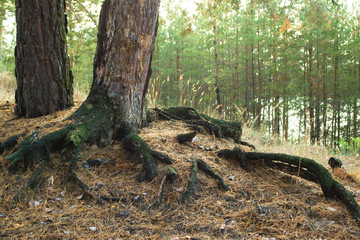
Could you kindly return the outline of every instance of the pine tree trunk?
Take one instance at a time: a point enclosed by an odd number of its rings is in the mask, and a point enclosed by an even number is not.
[[[219,63],[218,59],[217,40],[217,29],[216,22],[213,27],[214,39],[214,43],[215,61],[216,72],[215,75],[215,83],[216,101],[217,109],[220,117],[222,111],[222,107],[220,97],[219,78]]]
[[[284,100],[282,118],[282,131],[283,139],[288,140],[288,132],[289,120],[288,113],[289,115],[288,106],[288,99],[285,93],[284,94]]]
[[[309,111],[310,129],[310,143],[313,144],[314,144],[315,140],[314,127],[314,112],[313,93],[313,85],[312,72],[313,58],[312,60],[313,52],[313,47],[310,39],[309,48],[309,62],[308,77],[309,93],[308,91],[309,103]]]
[[[245,48],[245,105],[244,118],[245,122],[248,122],[249,116],[249,62],[248,58],[249,56],[248,49],[248,45],[246,45]]]
[[[180,79],[181,74],[180,63],[180,52],[177,48],[176,53],[176,81],[178,82],[177,97],[177,104],[179,104],[180,105],[182,101],[181,96],[182,91],[181,91],[183,84],[183,82],[181,78]],[[177,41],[176,44],[177,45],[178,45]]]
[[[304,105],[303,107],[304,121],[303,120],[304,127],[303,125],[304,129],[304,133],[306,136],[307,132],[307,111],[308,107],[305,99],[304,98],[303,105]],[[306,83],[306,73],[308,69],[307,70],[306,60],[305,60],[303,65],[304,69],[304,79]],[[306,87],[304,87],[303,90],[303,96],[306,96]],[[304,58],[306,57],[305,55]]]
[[[67,54],[66,35],[65,0],[50,1],[42,0],[16,0],[17,45],[15,50],[16,76],[17,80],[16,101],[16,107],[15,112],[18,116],[25,117],[36,117],[48,114],[68,107],[73,105],[73,79]]]
[[[4,28],[3,23],[5,19],[5,8],[4,8],[5,3],[3,0],[0,4],[0,61],[1,63],[2,50],[2,46],[3,30]]]
[[[118,132],[114,134],[121,134],[125,126],[130,126],[135,128],[139,128],[145,118],[145,98],[151,73],[151,63],[158,24],[159,4],[160,0],[145,1],[139,0],[133,1],[105,0],[101,12],[100,16],[98,40],[94,65],[94,77],[93,84],[88,99],[100,94],[105,95],[110,101],[110,106],[114,111],[115,122],[114,130]]]
[[[274,105],[275,103],[274,116],[274,127],[273,131],[274,135],[279,136],[280,134],[280,112],[279,101],[280,97],[279,92],[279,85],[277,69],[276,50],[275,40],[273,40],[273,55],[274,73],[275,91],[275,100]]]
[[[168,79],[167,79],[169,83],[168,88],[168,98],[169,98],[168,102],[171,106],[171,103],[174,103],[174,86],[173,82],[174,84],[173,75],[171,74],[169,74]],[[173,62],[170,58],[169,63],[169,68],[172,69]]]
[[[322,93],[323,117],[322,121],[323,131],[322,137],[323,139],[323,145],[326,146],[327,146],[327,123],[327,114],[328,110],[327,99],[327,90],[326,79],[327,75],[326,68],[326,57],[324,54],[323,60],[323,64],[322,69],[323,73],[322,78]]]
[[[261,73],[260,54],[261,51],[260,46],[260,41],[258,41],[258,53],[257,57],[258,69],[258,73],[257,92],[257,117],[255,126],[258,128],[260,127],[261,121],[261,114],[262,102],[261,104],[262,96],[262,86]],[[260,37],[260,31],[258,28],[258,37]]]
[[[357,99],[355,99],[353,103],[353,122],[352,120],[353,126],[353,138],[357,138],[358,134],[357,131],[358,133],[357,122],[358,124],[357,116],[358,108],[357,103]]]
[[[235,70],[234,77],[234,84],[235,92],[234,96],[235,102],[237,105],[239,102],[239,44],[238,40],[239,38],[238,29],[238,25],[236,22],[236,42],[235,59],[235,67],[234,72]]]
[[[338,45],[338,39],[336,39],[334,49],[335,47],[334,66],[334,84],[333,103],[333,128],[332,139],[333,147],[335,150],[338,146],[338,138],[340,130],[339,128],[338,130],[339,123],[338,125],[340,118],[339,120],[340,113],[339,115],[339,110],[338,89],[338,48],[337,43]]]
[[[252,86],[252,106],[253,120],[256,120],[257,115],[256,112],[256,103],[255,84],[255,71],[254,54],[254,47],[252,43],[251,45],[251,68]]]
[[[320,116],[320,76],[319,78],[320,72],[320,68],[319,51],[317,51],[317,57],[316,78],[316,82],[315,87],[316,91],[315,108],[315,134],[316,144],[320,144],[320,131],[321,127]]]

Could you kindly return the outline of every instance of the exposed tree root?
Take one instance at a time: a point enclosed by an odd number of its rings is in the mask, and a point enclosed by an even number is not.
[[[203,171],[206,174],[213,178],[218,179],[219,183],[218,187],[223,190],[226,191],[230,189],[228,187],[221,176],[219,175],[208,166],[203,160],[199,159],[193,161],[192,169],[190,173],[188,185],[186,190],[182,198],[181,202],[184,204],[193,196],[196,178],[197,173],[199,169]]]
[[[253,145],[247,142],[243,141],[242,141],[237,142],[241,145],[249,147],[254,150],[256,150],[256,147]]]
[[[64,162],[69,162],[69,175],[88,195],[100,201],[121,201],[121,198],[103,196],[99,196],[91,192],[90,188],[75,174],[78,168],[79,154],[84,142],[95,143],[100,146],[104,146],[115,135],[117,139],[122,139],[124,148],[133,153],[141,160],[143,167],[138,177],[139,181],[151,181],[157,176],[157,160],[172,165],[173,161],[169,156],[153,150],[131,127],[125,126],[120,133],[113,133],[114,113],[109,102],[98,94],[95,98],[89,98],[70,118],[73,122],[59,130],[43,136],[36,132],[25,138],[15,152],[8,157],[10,163],[9,172],[24,171],[32,166],[38,166],[23,188],[21,188],[14,198],[17,202],[22,199],[26,190],[35,186],[38,182],[42,173],[51,161],[50,153],[59,151]],[[320,184],[326,198],[336,198],[343,202],[356,221],[360,224],[360,207],[354,198],[341,184],[334,180],[328,170],[313,160],[284,154],[263,153],[255,152],[245,152],[240,148],[235,148],[231,150],[227,149],[218,152],[219,156],[238,160],[243,169],[250,172],[250,163],[264,162],[268,167],[301,177]],[[214,119],[199,113],[193,108],[170,108],[162,110],[158,109],[154,110],[161,118],[181,120],[196,127],[201,128],[216,136],[233,138],[237,143],[244,144],[240,139],[241,133],[241,124]],[[187,188],[181,200],[185,204],[193,195],[198,168],[219,181],[219,187],[224,190],[229,190],[223,179],[202,160],[194,160]],[[176,177],[176,170],[170,167],[162,180],[155,204],[158,206],[161,202],[165,184]],[[0,150],[8,149],[14,146],[22,135],[16,135],[1,144]],[[246,143],[245,145],[252,147]]]
[[[27,189],[30,188],[34,188],[37,183],[38,185],[38,180],[44,169],[46,167],[47,161],[43,160],[33,173],[29,180],[27,182],[25,186],[18,190],[18,191],[14,197],[14,201],[16,202],[20,202],[24,196]]]
[[[331,157],[328,161],[328,163],[332,169],[339,168],[343,167],[341,166],[343,165],[341,160],[337,158]]]
[[[220,188],[225,191],[229,190],[228,186],[227,186],[222,177],[213,170],[207,165],[207,163],[200,159],[197,160],[198,164],[198,168],[204,172],[211,177],[217,179],[219,182],[219,188]]]
[[[159,189],[159,191],[155,199],[154,205],[155,207],[159,207],[161,205],[162,201],[163,194],[165,186],[167,182],[171,182],[170,183],[174,181],[177,175],[178,175],[176,170],[172,167],[168,167],[168,168],[163,178],[162,179]]]
[[[181,201],[182,203],[186,203],[190,198],[193,194],[194,190],[196,177],[198,170],[198,164],[197,160],[194,160],[193,162],[192,169],[190,173],[188,185],[186,190],[183,196]]]
[[[152,150],[148,144],[140,137],[134,133],[126,136],[123,140],[123,144],[125,149],[137,155],[143,164],[143,168],[139,175],[137,179],[141,182],[145,180],[147,181],[151,181],[155,178],[157,174],[156,169],[157,171],[157,162],[154,158],[159,160],[166,164],[172,164],[173,160],[168,156],[159,152]]]
[[[181,144],[187,142],[192,141],[192,139],[196,136],[197,132],[189,132],[191,133],[180,134],[176,137],[177,141]]]
[[[31,177],[19,193],[15,196],[16,200],[21,200],[24,191],[34,184],[48,163],[51,162],[50,153],[60,151],[63,161],[70,162],[69,167],[69,176],[77,182],[84,190],[88,191],[89,187],[79,179],[76,174],[77,164],[79,157],[79,153],[81,148],[85,142],[90,142],[99,144],[103,144],[106,139],[106,134],[108,134],[112,127],[112,111],[106,107],[106,101],[99,97],[93,99],[89,99],[69,118],[74,120],[71,124],[61,129],[46,135],[40,137],[40,133],[36,132],[25,138],[21,143],[19,149],[12,154],[7,158],[10,162],[9,171],[13,173],[19,171],[24,171],[35,164],[39,164]]]
[[[111,200],[105,197],[97,196],[91,192],[87,184],[80,179],[76,173],[80,156],[80,152],[85,142],[92,144],[96,144],[101,147],[107,145],[114,135],[117,139],[123,139],[123,144],[125,149],[137,155],[143,164],[143,168],[138,177],[138,181],[151,181],[156,177],[157,160],[161,161],[167,164],[172,164],[173,160],[169,156],[153,150],[137,135],[135,130],[129,126],[124,125],[120,132],[113,133],[114,121],[114,112],[107,98],[100,94],[87,99],[80,108],[69,117],[73,122],[62,128],[49,134],[43,136],[38,132],[33,133],[22,141],[18,149],[7,158],[10,162],[9,171],[13,173],[20,171],[24,171],[33,166],[38,165],[32,176],[21,190],[15,195],[16,200],[21,200],[25,191],[35,183],[49,162],[51,162],[50,153],[56,152],[60,152],[62,161],[69,162],[69,177],[81,187],[87,194],[100,200]],[[8,149],[14,146],[22,135],[17,135],[10,138],[2,144],[0,150]],[[111,197],[112,202],[117,200]]]
[[[336,198],[345,204],[348,210],[355,220],[360,224],[360,207],[351,193],[345,189],[342,185],[333,179],[331,174],[325,167],[313,160],[301,157],[284,154],[272,153],[248,152],[244,152],[244,156],[250,163],[254,163],[257,161],[263,161],[267,166],[290,174],[295,175],[314,182],[319,183],[326,198]],[[238,154],[238,149],[231,150],[227,149],[219,151],[218,155],[225,158],[233,158],[242,161],[243,156],[240,156],[240,159],[237,158]]]
[[[186,107],[170,107],[172,108],[161,109],[155,108],[154,110],[158,115],[161,118],[168,120],[174,119],[175,120],[180,120],[194,127],[197,126],[202,127],[208,132],[218,137],[227,138],[232,138],[236,143],[240,142],[242,131],[241,123],[216,119],[210,117],[206,115],[198,113],[194,108]]]
[[[218,152],[218,156],[221,157],[232,159],[239,161],[241,167],[245,170],[249,172],[250,171],[250,167],[249,160],[246,158],[245,153],[241,148],[235,147],[235,148],[231,150],[229,149],[225,149]]]
[[[18,134],[20,135],[15,135],[9,138],[2,143],[0,141],[0,154],[1,154],[6,150],[13,148],[17,143],[19,139],[25,136],[25,134]]]

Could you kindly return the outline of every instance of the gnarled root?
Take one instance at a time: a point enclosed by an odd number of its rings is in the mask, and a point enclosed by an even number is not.
[[[241,158],[245,157],[251,163],[258,161],[264,162],[269,167],[294,175],[298,176],[310,181],[316,182],[321,186],[323,193],[326,198],[336,198],[345,204],[348,210],[355,220],[360,224],[360,207],[351,193],[345,189],[342,185],[333,179],[331,173],[324,167],[322,165],[311,159],[295,156],[285,154],[273,153],[249,152],[244,152],[244,156],[239,157]],[[243,161],[238,158],[238,149],[226,149],[218,152],[218,156],[226,158],[234,158]]]
[[[176,169],[172,167],[168,167],[168,168],[163,178],[162,179],[159,189],[159,191],[155,199],[154,205],[155,207],[159,207],[161,205],[162,201],[163,194],[165,186],[167,182],[171,182],[170,183],[174,181],[177,175],[178,175]]]
[[[48,163],[51,162],[50,153],[61,151],[62,159],[66,162],[70,162],[69,167],[69,176],[73,179],[85,190],[89,190],[88,186],[79,179],[76,174],[77,164],[79,157],[79,153],[84,143],[87,142],[102,144],[107,135],[111,131],[113,123],[112,124],[113,113],[110,108],[106,108],[106,101],[100,97],[86,101],[70,118],[73,122],[59,130],[43,136],[36,132],[25,138],[21,143],[19,149],[12,154],[7,158],[10,162],[9,171],[13,173],[20,170],[25,171],[31,166],[39,164],[32,176],[15,197],[17,200],[21,200],[24,191],[34,184]]]
[[[184,204],[193,196],[195,185],[196,177],[198,170],[199,169],[203,171],[206,174],[213,178],[218,179],[219,183],[218,187],[223,190],[226,191],[229,189],[225,182],[224,182],[223,178],[210,168],[203,160],[199,159],[193,161],[192,169],[190,173],[188,185],[186,190],[182,198],[181,202]]]
[[[235,122],[216,119],[210,117],[206,115],[198,113],[194,108],[186,107],[172,107],[170,108],[161,109],[155,108],[154,110],[158,115],[161,118],[168,120],[174,119],[175,120],[180,120],[194,127],[198,126],[204,128],[208,132],[218,137],[227,138],[231,138],[239,144],[242,132],[242,127],[240,122]]]
[[[156,169],[157,171],[157,162],[154,158],[158,159],[166,164],[172,164],[173,160],[168,156],[159,152],[152,150],[148,144],[140,137],[137,134],[133,133],[126,136],[123,140],[123,144],[124,148],[130,152],[137,154],[143,165],[143,168],[139,175],[137,179],[141,182],[145,180],[147,181],[151,181],[155,178],[157,174]]]

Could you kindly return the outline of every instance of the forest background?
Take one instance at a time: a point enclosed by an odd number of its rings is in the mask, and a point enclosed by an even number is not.
[[[328,0],[272,1],[255,0],[239,1],[234,0],[228,1],[200,0],[194,2],[163,0],[154,56],[152,65],[153,71],[148,97],[149,106],[173,106],[180,105],[194,107],[207,114],[226,119],[238,120],[250,127],[260,128],[263,133],[278,137],[278,139],[326,146],[340,154],[358,154],[360,150],[359,124],[360,70],[360,1],[338,1],[337,5]],[[67,0],[68,46],[72,69],[75,80],[74,87],[76,99],[85,99],[92,83],[93,63],[97,37],[97,27],[102,0]],[[15,8],[13,0],[0,0],[0,101],[13,101],[16,84],[14,73],[15,65],[14,51],[15,45]]]

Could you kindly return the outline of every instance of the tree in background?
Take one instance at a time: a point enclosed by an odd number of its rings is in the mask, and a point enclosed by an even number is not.
[[[3,23],[5,19],[5,3],[3,0],[0,4],[0,62],[1,60],[2,53],[1,51],[2,45],[3,31],[3,27],[4,29]]]
[[[308,140],[308,143],[321,144],[338,149],[350,148],[359,144],[358,130],[359,80],[360,73],[359,54],[359,4],[354,4],[352,11],[345,11],[345,7],[318,0],[296,1],[284,2],[277,0],[265,1],[259,0],[237,1],[216,1],[216,50],[214,43],[213,19],[207,8],[209,0],[200,1],[196,10],[187,12],[179,2],[175,3],[164,0],[163,14],[160,18],[160,23],[153,64],[154,73],[149,88],[151,104],[159,106],[171,106],[178,105],[195,107],[208,114],[216,114],[217,97],[214,87],[216,78],[221,91],[220,98],[224,119],[242,119],[250,126],[261,127],[269,133],[294,141]],[[69,53],[76,78],[76,89],[88,94],[92,81],[92,59],[96,45],[95,39],[97,33],[95,17],[100,0],[68,0],[67,12],[69,21]],[[4,41],[4,54],[11,52],[8,42]],[[7,70],[12,68],[11,59],[9,58]]]
[[[49,1],[43,0],[38,1],[32,0],[16,0],[17,45],[15,51],[16,74],[17,84],[15,113],[21,117],[36,117],[48,114],[68,107],[73,105],[73,78],[67,54],[66,35],[66,27],[65,4],[64,0]]]

